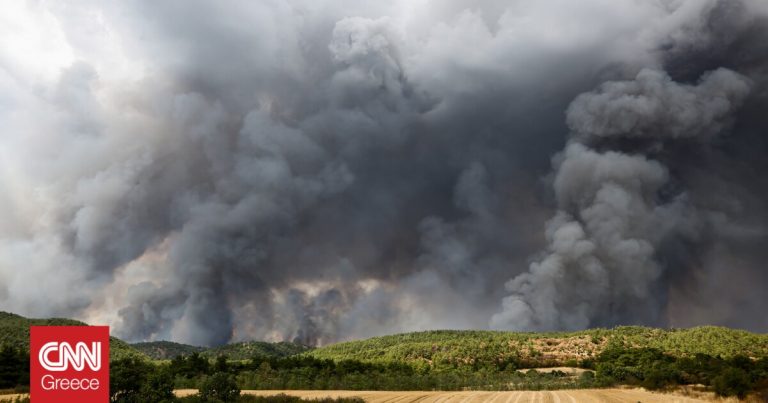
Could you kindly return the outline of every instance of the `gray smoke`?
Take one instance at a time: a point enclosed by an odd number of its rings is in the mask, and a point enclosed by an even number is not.
[[[704,219],[688,205],[684,191],[663,200],[658,193],[669,182],[669,173],[664,165],[641,154],[644,148],[632,147],[636,154],[612,151],[594,151],[580,142],[600,146],[604,137],[613,140],[640,138],[655,142],[651,149],[663,148],[666,139],[709,138],[722,131],[733,113],[750,91],[747,78],[728,70],[719,70],[706,74],[696,86],[676,84],[663,72],[642,70],[633,81],[605,83],[598,91],[579,95],[568,108],[567,120],[576,140],[568,145],[559,159],[554,181],[558,212],[546,227],[548,245],[546,256],[531,264],[529,272],[521,274],[505,284],[511,295],[503,299],[503,311],[492,317],[492,326],[502,328],[549,330],[582,328],[620,323],[643,323],[661,325],[663,308],[654,288],[664,269],[657,252],[660,243],[669,241],[670,232],[703,225],[695,220]]]
[[[345,0],[182,2],[76,0],[72,2],[5,2],[0,12],[0,309],[36,316],[68,316],[113,326],[115,334],[130,340],[167,339],[209,345],[247,339],[294,340],[313,345],[401,331],[438,328],[567,329],[628,323],[683,326],[712,323],[765,331],[768,275],[764,269],[768,198],[766,122],[763,115],[768,102],[768,7],[760,0],[688,0],[637,2],[548,0],[533,2],[482,0],[368,2]]]
[[[633,81],[604,83],[598,92],[583,94],[576,98],[567,111],[567,122],[572,131],[588,142],[590,138],[617,137],[653,139],[698,138],[705,141],[723,131],[736,107],[740,105],[748,91],[748,80],[731,71],[722,69],[706,74],[697,86],[676,85],[663,71],[642,70]]]

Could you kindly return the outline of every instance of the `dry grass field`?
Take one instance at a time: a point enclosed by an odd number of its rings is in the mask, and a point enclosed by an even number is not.
[[[641,402],[645,403],[666,402],[674,402],[687,403],[712,401],[667,394],[655,393],[637,389],[586,389],[582,390],[531,391],[492,392],[472,391],[440,392],[429,392],[409,391],[403,392],[381,391],[316,391],[254,390],[242,391],[246,394],[269,396],[283,393],[309,399],[331,397],[362,397],[366,402],[379,403],[478,403],[482,402],[497,403],[596,403]],[[197,390],[176,390],[177,396],[182,396],[197,393]]]
[[[292,390],[244,390],[242,394],[269,396],[283,393],[310,399],[330,397],[362,397],[366,402],[379,403],[479,403],[483,402],[496,403],[614,403],[622,402],[643,403],[670,402],[686,403],[703,402],[715,402],[726,403],[740,401],[734,398],[716,398],[710,393],[701,393],[696,397],[651,392],[639,389],[614,388],[608,389],[561,390],[553,391],[521,391],[499,392],[468,391],[454,392],[434,392],[404,391],[400,392],[386,391],[332,391],[306,390],[302,391]],[[27,394],[0,395],[0,402],[11,402],[17,398],[24,398]],[[193,389],[175,390],[176,395],[180,397],[198,393]],[[761,401],[753,398],[741,402],[756,402]]]

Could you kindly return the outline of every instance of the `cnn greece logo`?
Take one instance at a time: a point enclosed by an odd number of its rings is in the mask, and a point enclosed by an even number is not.
[[[101,368],[101,342],[93,342],[90,349],[82,342],[78,342],[74,350],[68,342],[49,342],[42,346],[39,355],[39,360],[41,364],[46,370],[54,372],[61,371],[66,371],[71,364],[76,371],[82,371],[87,363],[90,367],[92,371],[99,371]],[[59,360],[53,361],[50,358],[50,352],[58,352]]]
[[[32,326],[30,330],[30,398],[33,403],[45,403],[49,402],[64,403],[70,402],[87,403],[103,403],[109,401],[109,329],[105,326]]]

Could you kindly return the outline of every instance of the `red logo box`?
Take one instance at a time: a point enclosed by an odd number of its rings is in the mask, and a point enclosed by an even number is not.
[[[32,403],[102,403],[109,402],[109,326],[30,326],[30,397]]]

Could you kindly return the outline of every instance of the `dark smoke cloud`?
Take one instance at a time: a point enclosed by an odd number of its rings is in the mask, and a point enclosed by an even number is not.
[[[666,200],[659,200],[660,189],[669,181],[669,172],[665,166],[642,155],[611,151],[597,152],[577,142],[569,144],[560,159],[554,181],[554,189],[560,211],[547,225],[548,255],[531,265],[530,271],[517,276],[506,285],[512,294],[503,300],[504,310],[492,318],[492,326],[525,329],[575,329],[626,322],[635,323],[665,324],[660,317],[663,309],[654,286],[665,268],[658,261],[657,247],[660,242],[669,242],[666,232],[701,224],[696,222],[675,223],[698,214],[689,211],[684,193]],[[750,91],[747,79],[729,70],[719,70],[705,75],[697,86],[678,85],[662,72],[642,70],[633,81],[606,83],[596,92],[579,95],[569,107],[567,120],[577,140],[600,143],[602,137],[655,139],[662,148],[666,138],[710,137],[722,131],[725,123]],[[632,147],[637,153],[644,150]]]
[[[360,2],[356,1],[96,2],[84,0],[63,4],[45,1],[0,5],[0,118],[4,123],[0,160],[0,308],[36,316],[63,315],[112,325],[119,336],[132,340],[171,339],[202,345],[247,339],[292,340],[313,344],[426,328],[568,329],[624,323],[683,326],[714,323],[765,331],[767,271],[763,270],[767,217],[766,138],[768,7],[758,0],[618,2],[604,0]]]

